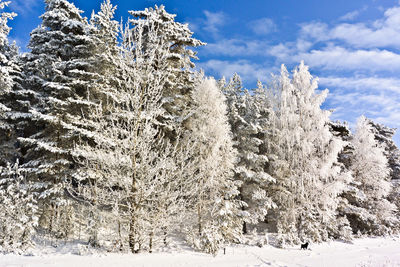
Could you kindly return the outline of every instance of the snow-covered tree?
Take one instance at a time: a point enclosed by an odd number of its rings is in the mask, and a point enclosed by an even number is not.
[[[90,185],[71,188],[71,195],[91,206],[94,213],[101,215],[94,219],[94,226],[99,227],[90,234],[92,239],[96,239],[101,243],[107,238],[101,235],[99,229],[107,228],[113,239],[123,246],[127,246],[131,252],[138,252],[145,249],[151,252],[158,243],[161,236],[163,244],[167,242],[166,237],[172,231],[171,227],[179,227],[176,223],[178,207],[182,207],[180,196],[180,178],[188,157],[175,145],[165,142],[156,119],[163,115],[162,105],[163,91],[167,73],[165,69],[167,65],[153,64],[159,60],[163,60],[167,54],[161,51],[167,51],[163,42],[153,46],[151,50],[142,48],[146,44],[143,37],[144,32],[150,38],[156,39],[158,33],[140,25],[136,25],[135,32],[128,28],[123,33],[124,45],[121,66],[122,88],[114,93],[107,108],[100,106],[92,110],[98,126],[95,134],[103,137],[94,146],[78,145],[75,152],[78,158],[86,166],[81,170],[90,177]],[[102,224],[99,220],[103,217],[110,218],[110,215],[115,217],[112,224]],[[106,207],[114,207],[112,211]]]
[[[104,140],[104,133],[98,130],[105,126],[100,119],[106,112],[110,112],[114,103],[118,102],[118,94],[122,91],[124,81],[120,75],[123,75],[121,70],[122,64],[121,49],[118,43],[119,33],[119,23],[113,19],[116,7],[112,5],[110,1],[107,0],[102,3],[98,13],[93,13],[90,22],[90,26],[87,35],[90,40],[89,45],[90,52],[80,59],[88,66],[81,73],[81,79],[86,83],[83,85],[87,87],[87,95],[86,100],[89,105],[80,110],[86,114],[82,119],[82,125],[89,125],[87,131],[79,136],[79,151],[73,148],[73,162],[80,167],[74,169],[74,171],[69,178],[68,186],[73,185],[78,186],[87,185],[89,188],[69,188],[73,191],[78,190],[91,190],[89,185],[94,183],[96,179],[84,166],[86,163],[85,156],[90,154],[91,151]],[[97,233],[99,231],[99,220],[106,219],[98,214],[98,206],[94,203],[89,204],[87,201],[77,201],[82,205],[75,205],[75,209],[82,209],[87,211],[88,215],[85,222],[81,222],[80,232],[91,231],[89,239],[92,246],[98,246]],[[82,151],[85,147],[88,151]]]
[[[118,90],[123,87],[123,82],[120,69],[121,55],[121,48],[119,45],[118,40],[120,36],[120,25],[114,18],[116,7],[111,4],[110,0],[105,0],[101,5],[99,13],[93,13],[90,22],[92,28],[89,35],[94,39],[95,46],[93,48],[90,61],[94,68],[94,72],[98,75],[95,80],[96,84],[92,86],[99,90],[98,94],[91,96],[97,100],[101,100],[103,106],[106,108],[107,104],[115,101],[114,94],[118,94]]]
[[[391,180],[400,179],[400,150],[396,145],[393,139],[394,134],[396,133],[396,129],[388,127],[382,124],[377,123],[371,120],[369,120],[370,125],[372,126],[372,130],[375,136],[375,139],[383,146],[385,150],[384,154],[388,158],[388,162],[390,170],[390,174]]]
[[[152,51],[154,46],[162,45],[166,51],[158,51],[157,53],[167,54],[163,58],[163,62],[158,59],[152,64],[167,64],[166,72],[167,70],[162,100],[165,111],[163,115],[158,121],[163,127],[163,131],[168,138],[172,139],[176,138],[175,128],[179,128],[188,118],[188,114],[191,110],[190,105],[193,102],[190,100],[191,92],[194,88],[195,80],[193,69],[195,66],[192,60],[197,59],[196,53],[191,49],[205,44],[200,41],[192,37],[193,33],[189,29],[187,24],[183,24],[175,21],[176,15],[168,13],[163,5],[157,6],[153,8],[147,8],[141,11],[131,11],[129,12],[134,18],[129,20],[134,32],[137,26],[147,29],[143,33],[144,44],[143,48],[145,54]],[[155,38],[145,33],[151,31],[157,33]]]
[[[1,12],[9,3],[9,2],[0,1],[0,77],[0,149],[2,153],[0,155],[0,166],[6,166],[8,162],[14,162],[18,156],[15,147],[16,140],[15,131],[15,126],[11,120],[12,115],[16,115],[12,111],[12,98],[13,89],[19,70],[18,64],[16,63],[18,51],[15,44],[10,44],[8,40],[8,35],[10,31],[10,27],[7,25],[8,21],[14,18],[17,14],[6,12]]]
[[[391,203],[395,204],[397,208],[395,212],[397,215],[400,214],[400,203],[399,199],[400,193],[400,189],[398,181],[400,178],[400,150],[395,143],[393,139],[394,134],[396,133],[396,129],[388,127],[382,124],[377,123],[369,119],[369,124],[371,125],[376,141],[384,147],[384,154],[388,160],[388,164],[390,171],[390,178],[392,185],[392,189],[388,197],[388,199]],[[400,226],[398,223],[397,223],[396,227],[398,231]],[[393,226],[391,230],[396,230]]]
[[[269,174],[277,180],[271,184],[269,192],[278,209],[274,210],[277,232],[282,234],[282,241],[299,242],[307,239],[320,242],[329,238],[332,232],[337,232],[338,228],[348,229],[337,224],[336,211],[338,200],[337,196],[343,191],[346,182],[351,176],[344,170],[336,158],[346,144],[330,132],[329,123],[330,111],[320,109],[321,105],[327,96],[328,90],[317,92],[317,80],[312,77],[303,61],[294,71],[291,79],[285,67],[282,65],[281,74],[273,84],[270,90],[274,113],[271,116],[271,128],[266,139],[266,154],[269,158],[268,167]],[[341,224],[347,224],[344,217]]]
[[[229,124],[226,115],[227,109],[224,96],[217,86],[215,80],[210,78],[200,81],[193,92],[193,97],[195,109],[194,114],[189,123],[190,132],[188,138],[188,142],[193,144],[193,163],[194,171],[192,177],[186,177],[189,188],[184,190],[188,195],[189,200],[192,204],[188,207],[192,210],[189,214],[192,219],[190,223],[192,228],[189,240],[197,247],[209,253],[216,253],[225,242],[239,241],[241,237],[242,224],[241,211],[241,201],[236,199],[239,193],[237,188],[238,182],[234,180],[233,174],[236,152],[234,148]]]
[[[10,67],[8,55],[9,45],[8,39],[8,35],[10,31],[10,27],[7,24],[9,20],[13,19],[16,15],[15,13],[1,12],[0,15],[0,74],[1,72],[0,79],[0,85],[1,93],[8,90],[11,90],[13,83],[12,79],[10,76]],[[2,10],[11,2],[5,2],[2,0],[0,2],[0,10]]]
[[[8,251],[23,250],[28,249],[34,245],[32,239],[38,221],[37,208],[37,196],[34,190],[33,184],[27,181],[22,171],[19,167],[18,162],[13,166],[9,165],[4,168],[0,167],[0,208],[2,212],[0,219],[0,250],[10,252]]]
[[[267,195],[266,189],[269,183],[275,180],[267,173],[265,169],[268,159],[263,150],[264,141],[269,122],[269,111],[270,105],[267,98],[261,83],[259,83],[259,88],[251,94],[246,90],[243,89],[239,75],[235,74],[226,86],[222,85],[222,89],[227,99],[228,113],[228,117],[233,136],[234,146],[238,153],[238,160],[235,165],[235,179],[241,182],[240,190],[240,198],[245,204],[243,208],[243,217],[244,221],[243,228],[243,233],[247,234],[247,223],[251,223],[255,224],[264,220],[268,210],[274,205],[271,200]]]
[[[24,64],[24,90],[20,90],[29,100],[27,119],[29,123],[24,132],[24,136],[19,139],[25,152],[23,167],[28,171],[27,175],[29,179],[37,182],[36,186],[41,193],[43,213],[40,224],[51,232],[60,233],[55,222],[63,223],[72,221],[73,214],[70,219],[59,217],[70,213],[72,203],[64,196],[65,178],[72,176],[77,176],[80,166],[74,160],[72,153],[75,142],[92,142],[95,137],[92,132],[95,127],[91,119],[90,108],[99,104],[100,84],[98,80],[103,79],[96,71],[98,61],[92,60],[98,51],[96,47],[97,40],[92,33],[93,29],[81,15],[82,11],[66,0],[45,0],[46,10],[42,17],[42,24],[32,32],[29,47],[31,51],[23,58]],[[72,224],[62,227],[67,230],[60,237],[72,231]]]
[[[346,142],[346,146],[344,148],[339,154],[339,162],[343,164],[346,169],[349,169],[351,164],[351,160],[353,153],[354,149],[350,141],[352,138],[352,133],[347,122],[345,121],[343,122],[337,121],[335,122],[331,122],[329,123],[330,129],[333,135],[339,138],[345,142]]]
[[[352,190],[348,190],[345,195],[348,202],[348,206],[344,211],[351,224],[354,233],[381,235],[386,234],[391,232],[391,228],[399,221],[394,217],[395,205],[390,203],[386,198],[391,190],[391,185],[389,176],[390,172],[384,146],[378,143],[375,139],[372,127],[369,120],[363,116],[358,119],[356,132],[351,142],[354,148],[353,155],[350,168],[354,178],[352,185]]]

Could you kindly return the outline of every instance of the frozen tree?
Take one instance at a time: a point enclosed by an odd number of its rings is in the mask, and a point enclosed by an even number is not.
[[[188,157],[175,145],[165,142],[156,119],[163,115],[162,100],[166,73],[165,69],[167,65],[153,64],[159,60],[165,62],[166,52],[165,43],[159,43],[146,51],[142,48],[145,44],[143,34],[147,34],[146,38],[157,40],[157,32],[148,30],[141,25],[137,25],[134,32],[128,28],[123,33],[124,46],[121,69],[123,80],[123,88],[115,93],[108,108],[98,107],[92,112],[96,118],[97,125],[96,134],[102,136],[94,147],[78,145],[75,151],[79,161],[83,161],[85,168],[81,170],[91,177],[89,186],[71,187],[71,195],[80,200],[87,203],[94,211],[103,216],[114,216],[114,225],[100,223],[101,218],[94,218],[94,225],[97,229],[90,233],[92,240],[104,241],[106,237],[102,236],[99,229],[106,227],[111,228],[112,238],[123,247],[127,244],[130,251],[136,253],[144,249],[151,252],[158,243],[158,239],[161,235],[165,245],[167,236],[172,231],[171,227],[178,227],[172,223],[177,220],[178,207],[181,206],[180,178]]]
[[[76,142],[92,143],[95,138],[92,131],[96,126],[92,121],[90,111],[92,107],[99,105],[102,86],[101,73],[97,73],[97,67],[104,67],[94,57],[99,51],[96,47],[98,40],[92,32],[96,30],[81,16],[82,12],[72,4],[65,0],[45,0],[46,10],[42,17],[42,24],[32,32],[29,47],[32,51],[23,58],[24,64],[24,89],[20,93],[25,95],[29,100],[27,120],[28,124],[20,140],[24,153],[24,162],[22,166],[28,171],[27,175],[29,179],[37,182],[36,186],[41,194],[43,213],[39,224],[60,237],[67,237],[73,230],[73,215],[72,202],[64,195],[65,178],[70,176],[83,180],[78,176],[80,166],[73,159],[72,152]]]
[[[16,141],[15,130],[15,126],[12,119],[16,114],[13,111],[12,106],[13,92],[18,76],[20,70],[17,61],[17,56],[18,52],[15,44],[10,44],[8,40],[8,36],[10,29],[7,24],[9,20],[13,19],[17,15],[13,13],[1,12],[9,3],[9,2],[0,1],[0,78],[0,149],[2,152],[0,155],[0,166],[6,166],[8,162],[14,162],[18,156],[15,146]]]
[[[90,22],[92,28],[89,35],[94,39],[95,47],[94,45],[90,61],[94,67],[94,72],[98,75],[95,86],[101,91],[93,97],[103,101],[101,101],[104,107],[116,100],[114,98],[114,94],[118,94],[118,90],[123,87],[123,80],[121,76],[120,66],[121,58],[121,48],[118,43],[118,39],[120,36],[120,25],[114,18],[116,7],[111,4],[110,0],[105,0],[101,5],[100,11],[95,14],[93,12]]]
[[[306,66],[302,63],[292,72],[294,77],[290,78],[286,68],[282,65],[281,74],[272,85],[270,91],[274,112],[271,116],[271,128],[266,139],[266,149],[269,160],[268,165],[269,174],[276,179],[276,183],[271,184],[269,192],[277,206],[274,212],[278,233],[282,234],[282,241],[297,242],[308,239],[314,241],[320,242],[329,238],[332,232],[337,232],[337,228],[348,229],[345,218],[341,219],[343,225],[337,225],[336,211],[338,204],[338,196],[343,190],[350,175],[345,171],[336,158],[346,144],[330,132],[329,123],[329,117],[331,112],[320,108],[327,95],[328,91],[317,92],[317,79],[313,79]]]
[[[2,12],[0,15],[0,74],[1,72],[0,79],[0,89],[2,94],[7,91],[11,89],[13,85],[13,81],[10,74],[10,70],[9,55],[8,55],[10,47],[8,40],[8,36],[10,28],[7,24],[9,20],[13,19],[16,15],[15,13]],[[4,9],[10,2],[5,2],[2,0],[0,2],[0,10]],[[4,108],[2,106],[2,111]]]
[[[9,165],[4,168],[0,168],[0,208],[2,212],[0,219],[0,250],[7,251],[25,250],[33,246],[32,236],[35,232],[38,220],[37,213],[37,197],[32,183],[27,181],[22,171],[19,167],[18,162],[13,166]]]
[[[121,49],[118,44],[119,30],[119,23],[114,20],[114,15],[116,7],[108,0],[101,4],[100,11],[92,14],[87,34],[90,41],[89,46],[90,52],[80,59],[86,66],[85,70],[81,72],[81,77],[87,90],[86,102],[89,104],[81,109],[85,114],[81,119],[81,123],[88,126],[85,132],[80,134],[78,144],[79,142],[80,151],[72,151],[74,164],[78,166],[71,175],[68,186],[72,184],[76,186],[89,185],[96,179],[90,173],[86,172],[85,162],[85,155],[90,155],[81,149],[85,147],[89,152],[104,140],[104,136],[103,132],[97,130],[105,125],[99,123],[100,117],[107,112],[112,109],[113,103],[117,102],[118,95],[122,90],[124,81],[121,76],[122,74],[121,70],[122,64]],[[98,213],[97,205],[88,205],[88,202],[77,202],[83,205],[76,205],[76,208],[85,210],[89,214],[86,218],[87,221],[82,223],[85,227],[80,226],[80,232],[87,230],[91,231],[90,240],[90,244],[94,246],[98,246],[97,237],[98,227],[101,227],[98,223],[101,217]]]
[[[191,48],[197,47],[205,44],[191,36],[194,34],[189,29],[187,24],[183,24],[175,21],[175,15],[167,13],[163,5],[157,6],[153,8],[147,8],[141,11],[131,11],[129,12],[134,18],[129,20],[135,31],[137,25],[146,29],[143,33],[144,43],[143,49],[145,54],[149,51],[153,51],[153,46],[162,43],[166,51],[159,51],[156,53],[166,53],[163,63],[159,60],[154,61],[154,65],[167,63],[165,82],[162,101],[165,112],[158,120],[163,127],[163,132],[172,140],[176,138],[175,127],[179,128],[187,120],[190,110],[191,98],[191,92],[193,89],[195,81],[193,70],[195,66],[191,60],[197,59],[196,54]],[[146,33],[151,31],[156,32],[157,38],[153,38]]]
[[[363,116],[358,119],[356,132],[351,142],[354,148],[354,151],[350,168],[354,178],[351,189],[346,192],[345,196],[348,202],[348,206],[344,211],[350,222],[354,233],[369,234],[380,235],[390,233],[392,228],[399,221],[394,216],[395,206],[386,199],[391,190],[391,185],[389,176],[390,172],[388,165],[388,160],[385,154],[385,148],[375,140],[373,130],[369,120]]]
[[[396,129],[388,127],[382,124],[377,123],[369,119],[369,123],[375,136],[375,140],[384,147],[384,154],[388,160],[388,164],[390,171],[390,178],[392,185],[392,189],[388,197],[388,199],[391,203],[395,204],[397,208],[395,212],[399,215],[400,209],[400,204],[399,200],[400,190],[398,181],[400,178],[400,151],[393,139]],[[397,229],[400,225],[398,224],[396,225]],[[393,231],[394,230],[392,226]]]
[[[239,241],[241,237],[242,219],[240,215],[241,201],[236,199],[239,193],[237,188],[238,182],[233,179],[233,172],[236,154],[232,140],[230,128],[226,115],[227,109],[224,96],[217,86],[215,80],[210,78],[200,81],[193,92],[193,97],[195,109],[189,124],[190,133],[187,137],[193,145],[193,165],[195,169],[192,176],[187,177],[189,188],[183,191],[189,193],[188,197],[192,203],[189,207],[193,210],[190,217],[196,220],[190,222],[195,228],[191,230],[189,241],[193,242],[195,246],[209,253],[216,253],[225,242]]]
[[[390,180],[400,179],[400,150],[396,145],[393,139],[396,129],[388,127],[382,124],[377,123],[369,119],[369,123],[372,127],[372,130],[375,136],[375,139],[385,148],[384,155],[388,158],[388,162],[390,170]]]
[[[345,142],[346,142],[346,146],[344,148],[339,154],[339,159],[338,157],[339,162],[343,164],[346,169],[349,169],[351,164],[351,159],[353,154],[354,148],[350,141],[352,141],[351,140],[353,136],[351,131],[347,122],[343,121],[345,122],[335,121],[337,122],[331,122],[329,123],[330,129],[333,135],[339,138]]]
[[[265,167],[268,159],[263,150],[265,134],[268,130],[269,118],[269,109],[270,105],[262,87],[261,83],[259,83],[259,88],[252,94],[243,89],[239,75],[235,74],[227,85],[222,88],[227,99],[228,113],[229,122],[232,130],[234,145],[238,152],[238,160],[235,166],[235,179],[241,182],[240,190],[240,198],[245,204],[243,207],[243,217],[244,221],[243,228],[243,233],[247,234],[247,223],[251,223],[255,224],[264,220],[268,210],[273,204],[271,200],[267,195],[266,189],[269,183],[275,180],[266,172]]]

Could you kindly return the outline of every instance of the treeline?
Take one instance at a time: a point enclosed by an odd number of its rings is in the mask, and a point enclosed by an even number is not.
[[[15,45],[8,41],[9,28],[6,23],[16,14],[3,12],[0,18],[0,203],[0,247],[2,251],[19,251],[35,246],[34,238],[48,238],[52,240],[83,240],[92,246],[137,253],[168,245],[172,237],[184,238],[192,246],[208,253],[215,253],[227,243],[241,243],[250,229],[262,226],[277,234],[279,246],[307,241],[320,242],[332,239],[351,240],[354,236],[393,234],[399,230],[399,189],[396,182],[400,177],[400,152],[392,140],[395,130],[376,123],[364,117],[359,118],[355,134],[351,133],[346,123],[330,121],[331,111],[320,109],[328,93],[318,90],[317,81],[302,62],[290,75],[284,66],[268,85],[258,82],[257,89],[245,90],[239,76],[235,75],[228,81],[214,79],[194,70],[195,48],[206,44],[194,38],[187,25],[175,21],[175,16],[166,12],[163,6],[128,12],[131,16],[125,25],[114,20],[115,7],[107,0],[90,19],[82,17],[82,11],[66,0],[45,0],[46,9],[41,18],[43,23],[32,32],[27,53],[21,54]],[[9,4],[0,0],[0,11]]]

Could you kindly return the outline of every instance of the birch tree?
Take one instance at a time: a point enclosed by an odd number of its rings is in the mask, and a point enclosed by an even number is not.
[[[156,61],[154,64],[167,64],[167,74],[163,93],[162,106],[165,111],[162,117],[158,119],[160,125],[162,125],[164,134],[173,141],[176,137],[175,128],[179,128],[187,122],[191,107],[191,91],[193,91],[195,80],[193,69],[196,65],[191,61],[197,59],[196,52],[191,49],[206,44],[192,37],[193,33],[189,29],[187,24],[183,24],[175,21],[176,15],[168,13],[163,5],[152,8],[146,8],[145,10],[128,12],[134,17],[129,21],[135,31],[135,24],[148,29],[143,33],[144,43],[143,48],[146,54],[146,50],[152,51],[154,46],[159,42],[163,43],[166,50],[161,53],[167,53],[164,58],[165,62]],[[157,36],[156,40],[146,34],[146,31],[150,31],[156,32]]]
[[[195,89],[193,95],[195,109],[189,125],[190,132],[188,137],[189,143],[193,143],[193,165],[195,169],[192,177],[188,177],[190,188],[184,191],[190,192],[188,197],[192,203],[192,217],[197,219],[189,222],[197,227],[192,230],[189,237],[195,246],[209,253],[216,253],[225,242],[239,241],[241,236],[242,220],[240,216],[241,202],[236,199],[239,192],[237,188],[238,182],[233,179],[233,171],[236,154],[233,144],[230,128],[226,114],[225,98],[218,88],[214,79],[203,79]]]
[[[270,175],[277,181],[269,187],[270,194],[277,206],[276,213],[276,224],[278,233],[282,234],[282,241],[296,242],[308,240],[320,242],[328,239],[333,228],[340,227],[334,224],[336,220],[336,210],[338,203],[338,196],[343,190],[350,176],[337,161],[338,154],[343,148],[345,144],[342,140],[332,135],[329,129],[329,116],[331,112],[320,108],[328,93],[328,89],[318,93],[317,79],[312,77],[303,62],[293,71],[292,79],[284,66],[282,66],[280,77],[272,84],[271,95],[274,104],[273,108],[274,112],[271,116],[272,123],[270,133],[266,140],[269,170]]]
[[[93,148],[80,146],[76,148],[77,154],[86,153],[81,159],[85,160],[85,170],[92,178],[91,185],[84,190],[78,189],[73,195],[90,203],[96,209],[106,211],[106,207],[114,207],[117,217],[114,227],[114,236],[121,245],[129,248],[132,253],[136,253],[142,250],[152,251],[160,242],[157,238],[162,237],[162,243],[167,243],[166,237],[171,233],[172,222],[177,216],[177,208],[180,204],[180,172],[187,159],[183,155],[181,161],[175,159],[180,152],[176,146],[165,141],[156,119],[163,115],[162,102],[163,92],[167,74],[166,67],[161,64],[154,65],[154,62],[165,62],[166,43],[158,42],[157,32],[138,24],[133,32],[130,27],[125,29],[123,37],[124,43],[121,64],[122,89],[114,94],[111,104],[108,109],[101,107],[93,111],[97,118],[97,129],[96,134],[100,136],[99,141]],[[153,42],[152,50],[144,50],[144,32]]]

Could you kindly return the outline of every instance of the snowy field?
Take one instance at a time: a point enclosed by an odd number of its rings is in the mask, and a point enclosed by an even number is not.
[[[269,246],[261,248],[253,246],[231,246],[226,248],[226,256],[222,251],[215,257],[209,255],[188,250],[183,250],[171,252],[161,252],[150,254],[146,253],[133,255],[125,254],[115,254],[111,253],[105,254],[96,253],[84,256],[74,255],[73,250],[66,248],[60,249],[56,252],[49,251],[35,252],[36,256],[0,255],[0,267],[37,266],[66,266],[70,267],[89,266],[102,266],[106,267],[115,266],[188,266],[192,267],[199,266],[318,266],[333,266],[337,267],[354,266],[400,266],[400,238],[367,238],[356,240],[351,244],[340,242],[333,242],[316,245],[312,245],[310,250],[304,251],[296,247],[284,249],[280,249]]]

